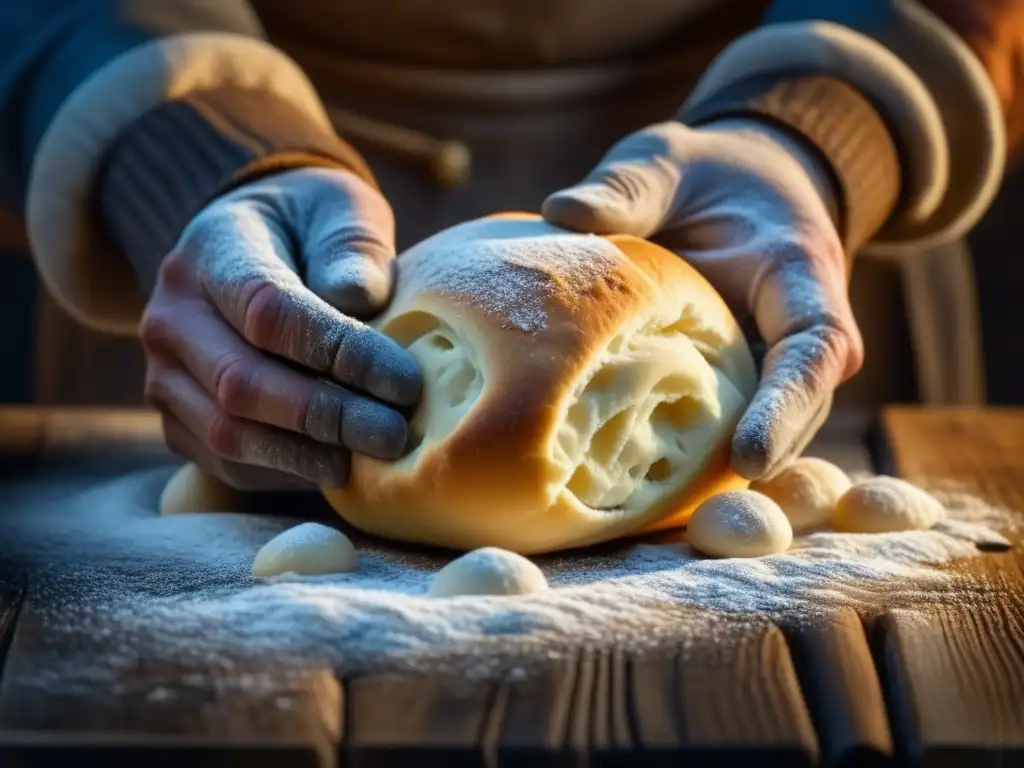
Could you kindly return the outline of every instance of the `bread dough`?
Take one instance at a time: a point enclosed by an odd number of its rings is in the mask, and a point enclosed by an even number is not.
[[[752,483],[749,489],[763,494],[774,500],[783,510],[795,531],[799,532],[827,525],[833,517],[837,501],[851,486],[851,480],[845,472],[830,462],[815,457],[804,457],[797,460],[769,479]]]
[[[492,547],[488,547],[472,551],[451,562],[436,574],[429,587],[429,595],[433,597],[453,597],[463,595],[519,595],[543,592],[548,589],[546,578],[536,565],[524,557],[509,551]]]
[[[239,492],[219,480],[204,473],[193,463],[189,462],[180,467],[169,479],[159,499],[159,510],[161,515],[201,512],[231,511],[237,508],[239,497]]]
[[[634,237],[581,235],[557,229],[532,216],[512,215],[468,222],[430,238],[399,257],[395,296],[376,327],[411,351],[424,372],[424,391],[410,422],[413,450],[397,462],[354,455],[349,486],[325,491],[326,499],[347,521],[366,531],[390,538],[468,550],[489,545],[529,554],[586,545],[648,530],[681,525],[700,501],[721,490],[744,488],[748,484],[729,469],[729,446],[734,428],[758,383],[749,347],[729,309],[707,281],[674,253]]]
[[[779,506],[767,496],[750,491],[725,492],[711,497],[696,509],[687,526],[687,538],[692,548],[705,555],[713,557],[756,557],[774,554],[787,550],[792,542],[793,534],[791,524]]]
[[[252,566],[252,576],[257,577],[267,577],[288,573],[311,575],[353,572],[357,566],[357,552],[351,541],[341,532],[336,529],[316,523],[304,523],[283,532],[270,541],[257,553]]]
[[[945,509],[939,501],[922,489],[902,479],[885,476],[879,476],[854,484],[838,501],[833,523],[837,530],[855,533],[880,533],[913,530],[922,530],[930,528],[945,517]]]

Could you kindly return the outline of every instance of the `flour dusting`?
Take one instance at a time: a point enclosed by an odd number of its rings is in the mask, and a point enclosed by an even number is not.
[[[612,274],[619,256],[617,249],[606,240],[597,236],[547,234],[542,236],[505,239],[474,230],[474,237],[464,242],[452,233],[428,253],[400,265],[410,273],[400,279],[449,295],[457,303],[468,303],[490,316],[504,318],[504,326],[532,334],[545,330],[548,322],[547,303],[554,299],[571,309],[581,296],[587,294]],[[505,222],[492,222],[498,235]]]
[[[550,592],[532,596],[428,598],[429,580],[455,555],[353,538],[359,549],[359,569],[346,574],[253,581],[249,571],[255,553],[279,532],[303,520],[217,512],[159,517],[155,503],[168,472],[161,470],[133,474],[54,502],[10,505],[18,511],[0,519],[0,533],[18,564],[29,570],[49,637],[88,628],[102,649],[73,661],[57,657],[40,685],[105,674],[114,677],[138,663],[141,651],[201,667],[273,659],[275,667],[328,665],[343,672],[453,670],[461,674],[506,674],[526,662],[567,655],[582,646],[617,646],[638,651],[678,640],[688,632],[714,633],[734,619],[798,618],[847,606],[870,611],[983,597],[985,586],[964,584],[953,570],[935,567],[954,559],[980,556],[980,548],[1002,548],[1008,543],[995,529],[1015,526],[1015,516],[957,491],[938,492],[949,519],[932,530],[872,535],[819,532],[797,537],[790,552],[761,558],[712,560],[697,557],[677,534],[534,559],[551,584]]]

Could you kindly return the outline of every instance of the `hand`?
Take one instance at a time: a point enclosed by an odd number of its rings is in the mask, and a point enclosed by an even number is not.
[[[861,368],[863,344],[848,301],[844,252],[829,212],[832,194],[828,178],[800,143],[778,130],[752,120],[729,120],[694,130],[677,122],[659,124],[632,135],[617,144],[581,184],[548,197],[542,210],[546,219],[557,226],[599,234],[623,233],[651,239],[677,252],[703,274],[722,295],[744,326],[752,320],[767,346],[759,388],[738,425],[732,444],[732,465],[749,480],[765,476],[801,453],[829,413],[834,388]]]
[[[168,446],[237,489],[260,490],[342,486],[347,482],[351,450],[388,460],[401,456],[406,446],[407,423],[397,408],[415,403],[421,387],[419,367],[406,350],[354,318],[378,313],[390,298],[394,252],[392,212],[381,194],[353,174],[342,170],[306,169],[286,172],[248,184],[213,202],[194,218],[162,265],[158,281],[141,323],[141,337],[147,357],[146,397],[161,412]]]

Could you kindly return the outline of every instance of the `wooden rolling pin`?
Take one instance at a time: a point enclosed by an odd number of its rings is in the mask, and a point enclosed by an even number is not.
[[[149,409],[79,408],[35,406],[0,406],[0,455],[9,456],[98,452],[166,452],[158,412]]]

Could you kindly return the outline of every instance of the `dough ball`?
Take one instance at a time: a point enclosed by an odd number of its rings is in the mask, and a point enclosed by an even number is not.
[[[162,515],[166,515],[197,512],[230,512],[237,508],[239,497],[238,491],[214,477],[207,475],[190,461],[177,470],[168,481],[159,499],[159,510]]]
[[[268,577],[291,572],[302,575],[332,574],[354,571],[357,565],[357,552],[350,540],[341,532],[334,528],[314,523],[303,523],[281,533],[269,542],[257,553],[252,566],[252,576],[257,577]]]
[[[779,506],[767,496],[749,491],[719,493],[703,502],[692,515],[687,529],[689,545],[700,553],[713,557],[757,557],[779,553],[787,550],[792,542],[793,534],[791,524]]]
[[[817,458],[800,458],[771,478],[752,483],[749,489],[770,497],[779,505],[790,521],[795,532],[827,525],[834,515],[837,500],[851,487],[851,480],[845,472],[830,462]]]
[[[879,533],[914,530],[924,530],[930,528],[945,517],[945,510],[941,503],[927,492],[908,482],[895,477],[879,476],[856,483],[838,500],[833,523],[837,530],[854,533]]]
[[[410,420],[411,452],[396,462],[354,454],[348,486],[324,491],[328,502],[355,527],[388,538],[468,550],[492,545],[525,555],[575,547],[683,524],[697,504],[713,493],[747,487],[729,466],[733,430],[755,391],[757,379],[751,354],[737,323],[719,294],[686,262],[665,249],[635,237],[582,235],[552,227],[533,215],[508,215],[464,223],[434,236],[399,256],[395,297],[374,326],[409,350],[424,371],[424,392]]]
[[[452,597],[462,595],[520,595],[542,592],[548,589],[546,578],[538,567],[528,559],[512,552],[492,547],[487,547],[472,551],[451,562],[436,574],[428,588],[431,597]]]

